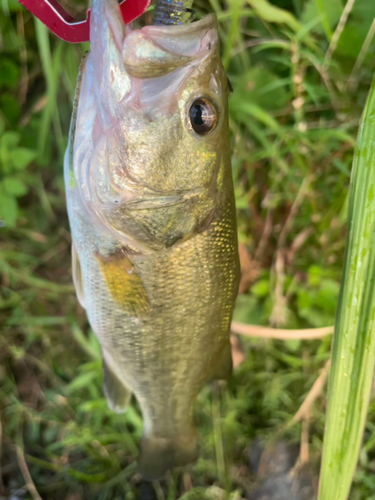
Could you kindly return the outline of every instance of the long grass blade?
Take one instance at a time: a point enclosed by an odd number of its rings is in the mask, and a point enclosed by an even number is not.
[[[367,101],[359,133],[353,166],[349,203],[348,230],[346,253],[333,344],[331,373],[328,396],[328,405],[319,491],[319,500],[345,500],[348,496],[359,453],[368,407],[374,368],[375,352],[375,149],[374,145],[375,127],[375,81]]]
[[[38,150],[40,162],[45,164],[49,161],[46,152],[47,139],[50,132],[50,124],[52,123],[55,134],[60,151],[60,156],[63,157],[63,137],[60,122],[59,110],[57,100],[57,96],[59,85],[59,76],[61,69],[61,64],[64,44],[60,40],[57,44],[56,48],[52,53],[48,29],[39,20],[35,19],[35,25],[36,35],[43,71],[47,84],[47,93],[48,101],[43,113],[39,138]]]

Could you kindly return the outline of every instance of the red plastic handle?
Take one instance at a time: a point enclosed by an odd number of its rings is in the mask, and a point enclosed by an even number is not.
[[[19,0],[20,3],[52,31],[56,35],[65,41],[72,43],[78,43],[90,40],[90,9],[88,10],[86,19],[82,21],[77,21],[68,14],[56,0]],[[120,3],[120,8],[125,24],[129,24],[146,11],[152,0],[127,0]]]

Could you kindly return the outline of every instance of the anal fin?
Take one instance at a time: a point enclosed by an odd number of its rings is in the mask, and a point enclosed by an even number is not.
[[[125,412],[131,398],[131,393],[119,376],[116,373],[111,364],[109,355],[103,350],[103,380],[104,390],[109,408],[113,411],[117,413]]]

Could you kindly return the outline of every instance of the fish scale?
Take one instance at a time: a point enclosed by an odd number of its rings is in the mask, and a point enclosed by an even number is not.
[[[186,26],[148,26],[134,32],[120,24],[117,0],[92,0],[92,50],[82,64],[78,81],[65,167],[66,196],[73,243],[73,275],[78,297],[102,348],[105,395],[113,411],[124,412],[132,393],[138,401],[143,415],[144,429],[139,463],[144,476],[151,479],[162,477],[169,468],[190,463],[198,457],[197,437],[192,418],[195,398],[203,384],[211,380],[229,378],[232,365],[229,337],[231,318],[238,287],[239,275],[235,206],[230,161],[227,103],[228,89],[226,76],[220,61],[216,20],[213,15]],[[194,106],[208,106],[216,121],[209,123],[207,132],[196,131],[189,110]]]

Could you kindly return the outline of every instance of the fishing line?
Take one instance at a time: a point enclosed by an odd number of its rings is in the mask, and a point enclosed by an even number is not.
[[[192,9],[193,1],[195,0],[157,0],[155,7],[153,20],[152,25],[177,25],[184,24],[190,21],[194,14],[194,10]]]

